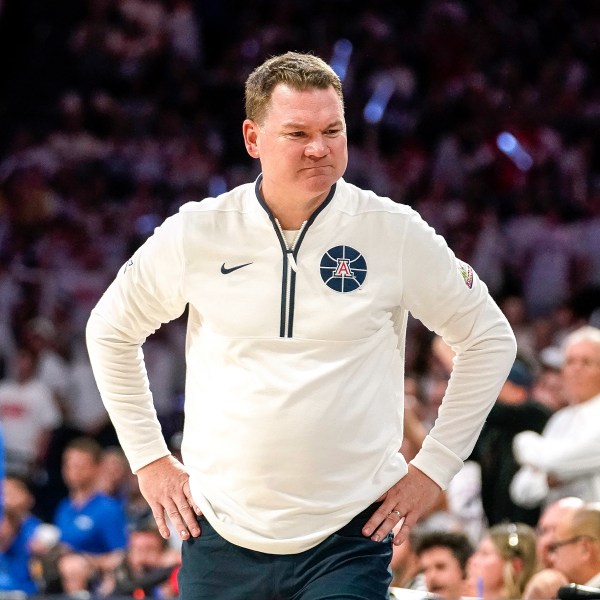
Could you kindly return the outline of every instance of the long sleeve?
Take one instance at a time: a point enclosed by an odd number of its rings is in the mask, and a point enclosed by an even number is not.
[[[600,396],[583,404],[569,407],[561,410],[554,415],[541,435],[531,431],[522,432],[515,437],[513,444],[513,451],[518,462],[522,465],[527,465],[545,473],[550,473],[563,480],[568,480],[594,473],[600,471],[600,431],[597,425],[600,414]]]
[[[154,408],[143,359],[142,345],[147,337],[161,325],[181,315],[185,307],[181,286],[184,263],[180,249],[181,221],[175,216],[167,220],[138,250],[121,270],[91,313],[86,330],[88,350],[95,377],[104,403],[117,432],[120,441],[134,471],[169,453]]]
[[[405,254],[411,258],[404,265],[404,279],[413,283],[405,289],[404,304],[423,324],[440,335],[456,354],[447,390],[434,426],[412,463],[444,488],[458,471],[472,450],[486,418],[493,405],[513,363],[516,353],[516,343],[511,327],[483,284],[469,265],[457,259],[440,236],[435,235],[432,229],[419,218],[415,218],[412,224]]]

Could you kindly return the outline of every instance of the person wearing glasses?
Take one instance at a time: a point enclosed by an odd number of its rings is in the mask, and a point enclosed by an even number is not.
[[[537,539],[537,553],[539,565],[546,568],[552,567],[553,561],[552,545],[556,537],[556,529],[559,523],[564,522],[569,519],[575,512],[586,504],[581,498],[573,497],[566,497],[558,500],[546,507],[542,513],[536,527]]]
[[[570,583],[574,583],[591,587],[600,588],[600,503],[586,504],[577,510],[569,517],[558,524],[555,531],[555,540],[550,544],[549,549],[552,559],[553,566],[564,574]]]
[[[541,598],[555,598],[558,588],[569,583],[565,574],[553,567],[554,545],[556,538],[556,529],[559,524],[571,518],[573,514],[585,504],[580,498],[568,497],[556,501],[548,506],[542,513],[536,527],[537,540],[536,544],[538,560],[541,570],[534,574],[528,583],[523,594],[522,600],[537,600]]]
[[[474,553],[467,563],[467,577],[474,596],[488,600],[521,598],[526,585],[537,570],[536,547],[536,536],[534,528],[522,523],[503,523],[491,527],[479,543]]]

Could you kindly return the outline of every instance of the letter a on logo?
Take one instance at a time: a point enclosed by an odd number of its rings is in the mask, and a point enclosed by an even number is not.
[[[337,266],[334,273],[334,277],[352,277],[353,274],[350,268],[348,259],[337,259]]]

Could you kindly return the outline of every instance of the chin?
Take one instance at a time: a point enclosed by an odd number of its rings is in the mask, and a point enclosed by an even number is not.
[[[307,180],[304,186],[307,191],[312,196],[316,196],[322,194],[327,194],[331,188],[340,177],[332,177],[330,174],[326,176],[314,176]]]

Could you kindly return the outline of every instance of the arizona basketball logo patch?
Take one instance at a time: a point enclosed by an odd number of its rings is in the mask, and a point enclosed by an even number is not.
[[[320,274],[325,284],[334,291],[344,293],[351,292],[359,288],[365,280],[367,273],[367,266],[366,261],[360,252],[349,246],[342,245],[329,249],[323,256],[320,263]]]
[[[468,288],[471,289],[473,285],[473,281],[474,277],[473,271],[470,265],[462,261],[458,260],[457,262],[460,273],[464,280]]]

